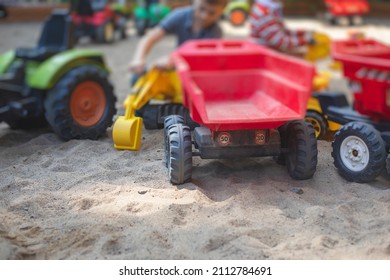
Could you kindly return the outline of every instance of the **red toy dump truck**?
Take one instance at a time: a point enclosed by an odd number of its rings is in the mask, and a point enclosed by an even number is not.
[[[318,98],[322,109],[330,120],[343,125],[334,138],[332,155],[336,166],[340,174],[349,181],[360,182],[368,182],[373,180],[384,170],[387,160],[387,170],[390,175],[390,122],[390,47],[373,40],[350,40],[348,41],[336,41],[332,43],[332,55],[334,59],[341,62],[343,66],[344,76],[349,80],[354,99],[353,107],[349,105],[344,94],[320,94]]]
[[[188,42],[175,51],[172,57],[183,88],[183,104],[189,111],[191,119],[200,125],[191,132],[190,127],[184,123],[183,116],[171,115],[165,118],[164,126],[165,134],[165,155],[171,183],[180,185],[191,179],[192,157],[199,156],[204,159],[273,156],[286,165],[291,178],[301,180],[311,178],[316,170],[317,160],[317,143],[314,130],[310,124],[304,121],[307,104],[310,97],[315,68],[308,63],[276,52],[248,41],[238,40],[202,40]]]
[[[362,16],[369,12],[370,8],[368,1],[364,0],[324,0],[326,6],[326,10],[325,17],[331,22],[339,25],[346,26],[350,24],[357,25],[362,24],[363,22]]]

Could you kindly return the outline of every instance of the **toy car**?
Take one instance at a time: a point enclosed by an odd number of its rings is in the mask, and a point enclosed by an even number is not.
[[[332,43],[332,55],[335,60],[340,61],[343,65],[344,76],[349,79],[354,99],[353,107],[349,105],[344,94],[318,94],[319,104],[327,119],[342,125],[341,129],[336,134],[332,145],[333,149],[332,154],[336,168],[343,177],[350,181],[362,183],[374,180],[383,170],[387,160],[387,168],[390,175],[390,159],[388,155],[390,151],[390,47],[373,40],[359,40],[337,41]]]
[[[241,26],[244,24],[248,17],[250,10],[250,5],[249,1],[245,0],[231,0],[227,5],[224,11],[224,17],[234,26]]]
[[[116,99],[113,93],[113,88],[108,78],[108,70],[105,64],[101,53],[93,50],[73,50],[72,21],[67,11],[55,11],[45,22],[38,45],[34,48],[20,48],[9,51],[0,56],[0,122],[4,121],[12,128],[30,128],[48,123],[57,134],[64,139],[83,138],[95,139],[103,135],[111,124],[116,110],[115,105]]]
[[[331,22],[339,25],[346,26],[350,24],[350,23],[355,25],[362,24],[363,21],[362,16],[369,12],[370,8],[368,1],[364,0],[324,0],[327,11],[324,16]]]
[[[174,52],[173,59],[183,87],[183,104],[189,111],[192,120],[201,126],[194,129],[191,137],[190,128],[177,117],[169,115],[165,120],[165,151],[170,182],[174,184],[183,184],[191,178],[192,156],[199,156],[204,159],[270,156],[278,156],[284,159],[290,176],[295,179],[302,180],[311,178],[316,170],[317,158],[317,143],[313,127],[303,120],[310,95],[314,71],[314,67],[308,63],[279,54],[266,48],[247,41],[231,40],[190,41]]]
[[[115,32],[118,31],[120,35],[120,38],[125,39],[127,36],[127,16],[120,10],[118,5],[112,6],[108,0],[89,0],[77,1],[73,0],[73,4],[71,8],[72,12],[72,19],[75,26],[75,36],[76,40],[86,36],[92,38],[92,39],[102,43],[112,43],[115,39]],[[116,10],[113,8],[116,7]]]

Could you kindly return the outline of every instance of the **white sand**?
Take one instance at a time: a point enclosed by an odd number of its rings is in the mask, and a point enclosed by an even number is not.
[[[384,173],[370,184],[349,183],[339,176],[333,165],[330,143],[319,141],[319,164],[314,178],[306,181],[293,181],[288,175],[286,170],[268,158],[229,160],[202,160],[195,157],[192,182],[176,188],[169,183],[163,162],[163,131],[144,131],[141,152],[119,151],[114,149],[109,130],[106,137],[97,141],[88,140],[63,142],[48,128],[32,131],[12,131],[3,123],[0,128],[0,259],[390,259],[390,177]],[[133,34],[127,41],[110,46],[94,45],[84,42],[82,47],[92,47],[105,51],[118,98],[118,108],[128,93],[127,63],[132,55],[137,39]],[[12,47],[32,45],[39,32],[39,24],[0,24],[0,53]],[[390,40],[390,28],[371,24],[362,28],[371,35]],[[169,51],[175,44],[170,38],[160,43],[153,53],[153,57]],[[291,25],[325,29],[313,20],[289,20]],[[347,32],[345,28],[325,28],[337,37]],[[237,37],[245,35],[244,29],[227,28],[231,35]],[[295,186],[305,191],[300,195],[289,191]]]

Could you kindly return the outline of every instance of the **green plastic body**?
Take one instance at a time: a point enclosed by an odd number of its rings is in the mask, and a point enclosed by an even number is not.
[[[0,75],[5,73],[9,67],[15,59],[15,51],[13,50],[11,50],[1,55],[0,56]]]
[[[157,4],[152,4],[148,11],[145,7],[141,6],[137,6],[134,10],[134,15],[136,19],[147,20],[149,20],[150,24],[156,24],[170,12],[170,8],[167,6],[159,4],[155,3]]]
[[[52,57],[40,64],[35,63],[31,61],[27,63],[27,67],[26,71],[27,75],[27,84],[32,88],[43,90],[52,88],[59,79],[71,69],[81,65],[92,64],[109,73],[109,71],[104,62],[102,53],[94,50],[88,50],[78,49],[76,50],[70,50],[62,52]]]
[[[232,10],[237,9],[241,9],[249,13],[250,9],[250,5],[248,1],[244,0],[239,0],[237,1],[230,1],[226,7],[224,11],[224,13],[226,16],[229,15]]]

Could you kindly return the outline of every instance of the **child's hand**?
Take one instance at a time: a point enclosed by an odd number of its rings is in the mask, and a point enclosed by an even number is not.
[[[166,57],[162,57],[154,62],[153,67],[158,69],[161,70],[172,70],[174,67],[173,63],[170,58],[169,56],[164,56]]]
[[[136,60],[132,60],[134,61],[131,61],[128,67],[131,72],[138,75],[142,75],[145,71],[145,62]]]

